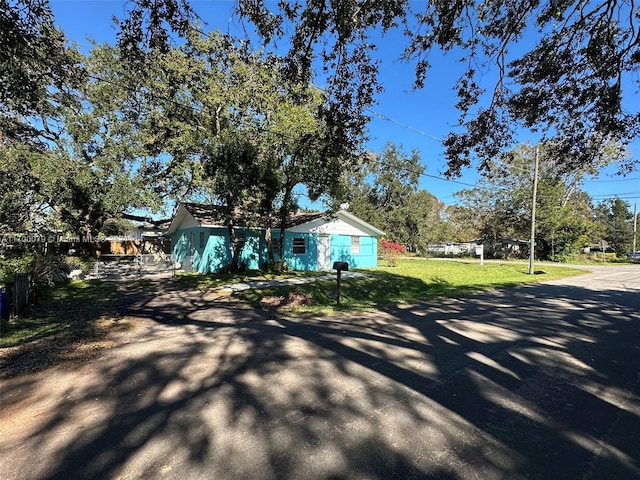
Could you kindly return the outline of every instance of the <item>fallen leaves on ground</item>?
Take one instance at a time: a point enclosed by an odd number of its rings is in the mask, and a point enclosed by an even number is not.
[[[290,292],[285,296],[267,296],[261,299],[260,303],[263,307],[274,308],[305,305],[309,305],[313,303],[311,296],[305,292],[293,291],[295,292]]]

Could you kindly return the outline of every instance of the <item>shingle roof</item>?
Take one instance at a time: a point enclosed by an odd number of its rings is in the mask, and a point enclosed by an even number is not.
[[[212,205],[193,203],[182,203],[183,207],[199,222],[203,225],[225,226],[226,224],[223,208]],[[306,223],[324,216],[324,212],[301,212],[290,215],[285,223],[285,228],[288,228]],[[238,209],[236,209],[233,216],[234,226],[250,226],[258,224],[261,219],[256,218],[252,219],[245,215]],[[280,223],[277,219],[272,226],[272,228],[280,228]],[[260,227],[266,227],[266,225],[259,224]]]
[[[182,205],[199,223],[207,225],[224,225],[224,216],[222,208],[211,205],[192,203],[183,203]]]
[[[327,214],[320,212],[301,212],[289,216],[285,223],[285,228],[289,228],[300,225],[321,218]],[[279,221],[277,227],[280,227]]]

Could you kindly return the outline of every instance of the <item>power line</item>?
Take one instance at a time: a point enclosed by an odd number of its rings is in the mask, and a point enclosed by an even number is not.
[[[475,187],[478,185],[476,184],[472,184],[454,180],[434,175],[426,174],[427,173],[423,173],[420,175],[425,176],[431,178],[437,179],[439,180],[471,187]]]
[[[619,192],[603,194],[592,195],[592,197],[604,197],[617,196],[621,197],[624,196],[624,197],[636,195],[640,195],[640,191],[635,191],[633,192]],[[635,197],[631,197],[629,198],[633,198]]]
[[[633,178],[628,178],[612,180],[602,180],[598,179],[588,180],[584,180],[584,183],[615,183],[619,182],[636,181],[640,181],[640,177],[635,177]]]
[[[415,132],[421,135],[436,141],[441,142],[444,140],[442,139],[411,126],[400,122],[385,116],[370,109],[365,110],[369,112],[375,116],[380,119],[386,121],[396,124],[402,127]]]

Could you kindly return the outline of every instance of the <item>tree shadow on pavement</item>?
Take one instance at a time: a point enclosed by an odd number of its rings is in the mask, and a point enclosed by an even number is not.
[[[640,475],[640,394],[638,380],[640,325],[638,293],[614,290],[594,291],[576,287],[535,285],[351,316],[296,319],[179,291],[123,302],[122,314],[152,319],[155,324],[110,351],[100,362],[59,376],[56,404],[38,421],[10,437],[22,447],[14,450],[8,440],[0,441],[0,453],[7,459],[0,472],[4,478],[145,478],[366,479],[408,478],[465,479],[632,478]],[[27,452],[38,452],[38,463],[22,457]]]

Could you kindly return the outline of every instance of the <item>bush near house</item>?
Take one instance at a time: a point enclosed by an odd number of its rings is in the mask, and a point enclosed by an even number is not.
[[[379,256],[386,262],[388,266],[395,267],[397,263],[400,256],[405,253],[405,247],[397,243],[387,239],[381,239],[379,242]]]

